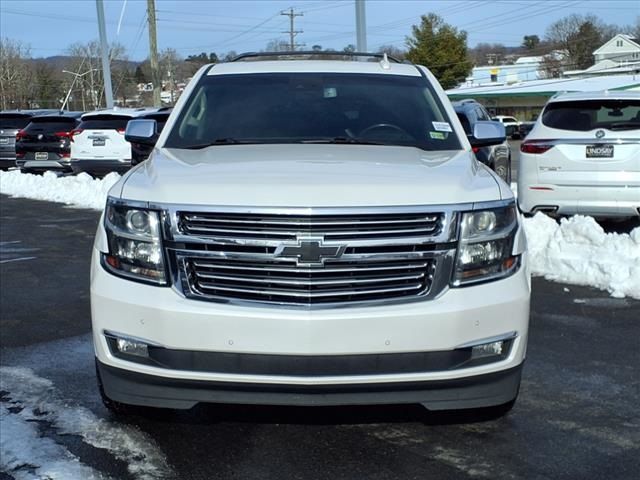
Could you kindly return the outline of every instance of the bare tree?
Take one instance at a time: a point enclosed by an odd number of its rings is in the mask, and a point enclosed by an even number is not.
[[[21,42],[2,37],[0,40],[0,104],[2,109],[29,107],[28,98],[29,74],[29,68],[30,50],[28,46]]]
[[[617,27],[603,23],[599,18],[592,14],[586,15],[572,14],[555,22],[548,27],[546,33],[546,39],[555,48],[566,52],[569,64],[574,68],[582,69],[587,68],[593,64],[592,53],[604,43],[614,36],[618,29]]]
[[[81,94],[83,110],[92,109],[97,109],[105,104],[104,93],[104,83],[102,70],[100,46],[99,42],[95,40],[85,44],[79,43],[71,45],[68,50],[70,55],[73,59],[69,70],[79,75],[88,72],[87,74],[77,79],[75,86]],[[113,44],[110,46],[109,57],[112,65],[126,61],[125,51],[124,47],[118,44]],[[122,78],[121,74],[119,77],[117,72],[118,68],[115,68],[116,86],[116,91],[118,86],[117,78]]]

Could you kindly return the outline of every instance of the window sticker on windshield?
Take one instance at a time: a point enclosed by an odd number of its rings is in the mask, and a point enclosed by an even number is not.
[[[448,122],[439,122],[433,121],[432,124],[435,130],[441,132],[452,132],[452,128]]]
[[[436,132],[430,131],[432,132],[429,132],[431,138],[434,139],[441,140],[445,140],[446,138],[446,134],[441,132]]]
[[[324,89],[324,98],[333,98],[337,97],[337,89],[333,87],[327,87],[325,88]]]

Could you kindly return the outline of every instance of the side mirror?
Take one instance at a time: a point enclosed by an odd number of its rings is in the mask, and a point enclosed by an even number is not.
[[[135,120],[130,120],[127,124],[125,132],[125,141],[132,143],[136,143],[149,146],[154,146],[159,136],[157,129],[157,124],[155,120],[151,119],[139,119]]]
[[[504,125],[498,121],[478,121],[474,126],[473,135],[469,135],[469,141],[473,147],[484,147],[503,143],[506,139],[506,133]]]

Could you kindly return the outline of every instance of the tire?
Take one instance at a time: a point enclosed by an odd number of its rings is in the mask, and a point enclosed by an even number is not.
[[[494,170],[502,180],[504,180],[509,186],[511,182],[511,175],[510,166],[507,161],[501,161],[503,160],[497,162],[494,166]]]
[[[138,407],[132,406],[118,402],[109,398],[106,394],[98,368],[96,360],[96,376],[97,384],[102,403],[110,412],[116,415],[120,416],[124,416],[136,413],[134,410],[140,408]]]

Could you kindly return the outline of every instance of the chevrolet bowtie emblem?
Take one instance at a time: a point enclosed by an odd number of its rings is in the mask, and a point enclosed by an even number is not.
[[[342,255],[347,245],[325,245],[322,238],[303,238],[298,240],[296,244],[288,243],[281,244],[276,248],[275,257],[288,257],[295,258],[298,265],[314,265],[318,266],[323,265],[325,260],[329,258],[337,258]]]

